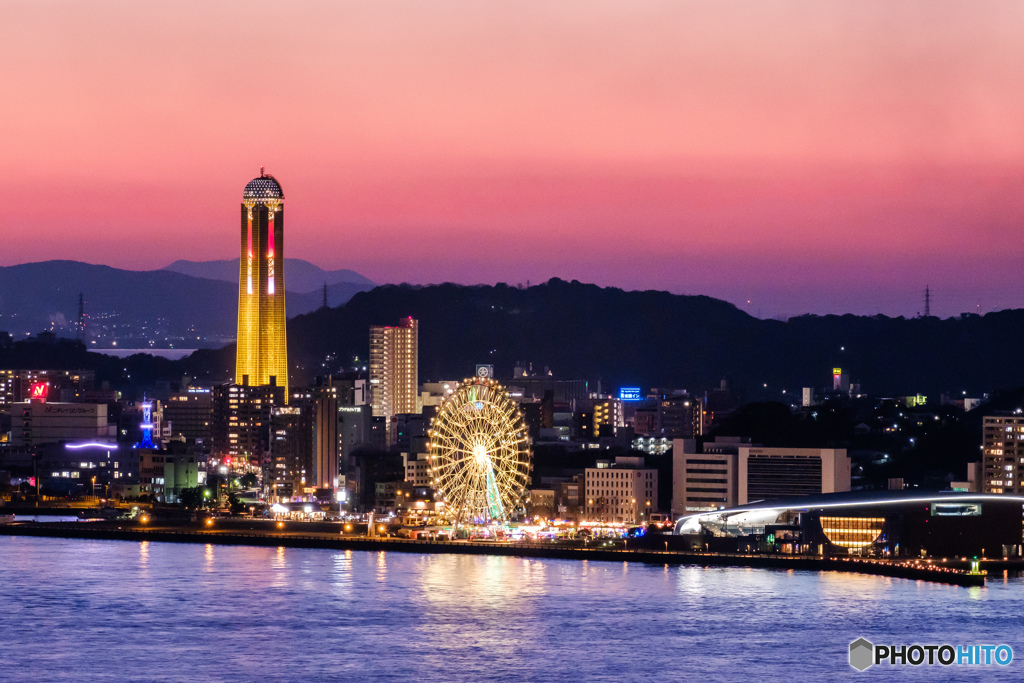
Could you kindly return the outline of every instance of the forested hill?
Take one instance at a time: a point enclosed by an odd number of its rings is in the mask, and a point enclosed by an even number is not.
[[[395,323],[410,315],[420,320],[420,376],[421,380],[461,378],[472,373],[477,363],[493,363],[498,377],[509,377],[517,361],[531,362],[537,371],[548,365],[555,378],[600,379],[605,392],[624,386],[683,388],[696,392],[716,387],[726,377],[746,400],[786,400],[780,391],[794,392],[807,385],[819,389],[831,386],[831,369],[839,366],[868,393],[878,395],[961,393],[976,397],[985,392],[1024,386],[1024,362],[1020,350],[1024,336],[1024,309],[946,319],[839,316],[802,316],[785,321],[755,319],[729,303],[703,296],[683,296],[655,291],[626,291],[555,279],[533,287],[437,285],[420,287],[387,285],[356,294],[344,305],[298,316],[289,321],[289,355],[296,387],[322,372],[351,366],[355,355],[366,364],[369,326]],[[22,343],[0,351],[0,367],[47,366],[46,358],[55,354],[50,367],[110,367],[126,377],[109,377],[117,385],[133,371],[135,380],[180,379],[185,373],[205,382],[228,380],[234,372],[234,349],[207,350],[177,362],[149,360],[113,361],[65,344],[48,347]]]
[[[341,361],[357,356],[366,358],[370,324],[396,324],[401,317],[412,316],[420,321],[420,378],[453,378],[468,375],[477,363],[494,363],[498,377],[508,377],[516,361],[533,362],[535,369],[548,365],[557,378],[601,379],[606,389],[627,385],[685,388],[696,391],[714,387],[725,377],[750,398],[770,396],[774,390],[830,386],[832,367],[842,367],[867,393],[888,395],[966,391],[973,396],[995,389],[1024,386],[1024,360],[1021,356],[1024,310],[1012,310],[946,319],[806,315],[783,321],[757,319],[726,302],[703,296],[684,296],[655,291],[628,291],[556,279],[524,289],[507,286],[383,286],[355,295],[346,305],[297,317],[289,322],[290,356],[309,371],[331,354]]]

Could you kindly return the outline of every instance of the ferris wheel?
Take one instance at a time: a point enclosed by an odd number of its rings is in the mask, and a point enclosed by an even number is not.
[[[432,423],[430,433],[430,468],[432,483],[445,503],[445,516],[456,525],[462,522],[484,523],[509,520],[518,508],[529,480],[530,460],[529,441],[525,424],[518,406],[501,385],[488,377],[476,377],[464,381],[455,392],[445,399]]]

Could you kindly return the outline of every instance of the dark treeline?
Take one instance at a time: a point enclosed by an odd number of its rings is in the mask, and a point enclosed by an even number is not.
[[[1024,366],[1017,351],[1024,329],[1024,309],[946,319],[805,315],[785,321],[755,319],[727,302],[701,296],[684,296],[655,291],[630,292],[555,279],[541,285],[521,289],[501,284],[494,286],[383,286],[355,295],[347,304],[295,317],[289,321],[289,354],[295,386],[309,381],[318,374],[366,362],[369,325],[397,323],[400,317],[413,316],[420,321],[420,380],[461,378],[471,373],[477,363],[493,363],[499,377],[507,377],[518,360],[533,363],[534,368],[550,367],[555,377],[600,380],[606,393],[623,386],[684,388],[697,393],[716,387],[726,377],[745,400],[782,400],[781,389],[830,386],[832,367],[842,367],[864,392],[874,395],[926,394],[936,399],[940,393],[975,395],[1024,385]],[[91,367],[111,382],[145,383],[154,379],[175,380],[187,374],[203,382],[224,381],[233,375],[234,346],[199,352],[176,363],[144,356],[121,360],[90,354],[71,342],[51,344],[20,342],[0,351],[0,365],[7,367]]]

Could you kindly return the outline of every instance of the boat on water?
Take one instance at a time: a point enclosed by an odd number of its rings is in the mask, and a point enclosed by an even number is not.
[[[121,519],[126,517],[126,512],[117,508],[109,507],[105,507],[100,509],[94,509],[82,510],[78,512],[78,518],[83,521],[92,520],[97,520],[101,519],[106,521]]]
[[[13,523],[15,520],[15,515],[11,514],[4,515],[0,515],[0,524],[4,524]]]

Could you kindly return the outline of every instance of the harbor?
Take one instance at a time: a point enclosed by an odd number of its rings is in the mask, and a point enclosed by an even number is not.
[[[276,523],[258,522],[239,524],[218,523],[215,528],[198,528],[194,525],[151,525],[141,522],[94,521],[90,522],[19,522],[0,525],[0,535],[119,541],[185,543],[408,553],[513,556],[530,558],[716,567],[744,567],[784,570],[848,572],[972,587],[984,586],[987,572],[1024,571],[1024,563],[1018,559],[985,559],[972,568],[970,559],[896,560],[754,553],[688,552],[671,548],[669,539],[659,549],[651,539],[599,543],[571,542],[517,542],[462,540],[425,540],[366,536],[324,531],[329,524]]]

